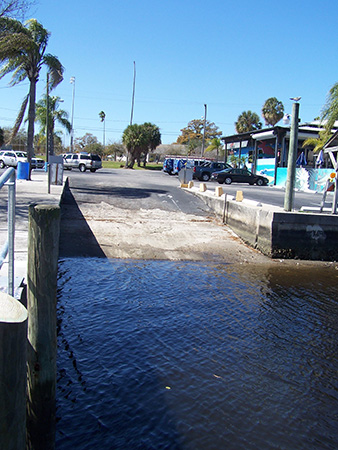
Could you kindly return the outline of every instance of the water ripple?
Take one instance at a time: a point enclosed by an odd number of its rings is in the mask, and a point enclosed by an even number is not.
[[[250,266],[232,266],[182,262],[150,261],[127,261],[81,258],[60,261],[58,291],[58,407],[57,448],[64,449],[197,449],[334,449],[338,447],[337,412],[338,389],[337,385],[338,291],[336,274],[328,270],[312,269],[257,268]]]

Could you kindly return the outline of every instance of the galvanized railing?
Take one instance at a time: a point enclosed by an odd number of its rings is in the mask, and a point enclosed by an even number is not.
[[[1,268],[8,253],[8,294],[13,296],[14,292],[14,247],[15,225],[15,203],[16,181],[16,172],[14,168],[9,168],[0,176],[0,190],[6,183],[8,187],[8,200],[7,217],[8,235],[7,240],[3,246],[0,251],[0,268]]]

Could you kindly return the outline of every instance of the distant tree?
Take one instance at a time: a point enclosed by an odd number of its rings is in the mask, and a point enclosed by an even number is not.
[[[86,133],[83,137],[76,138],[74,143],[74,147],[76,151],[81,152],[85,152],[87,147],[93,144],[97,144],[99,142],[98,141],[97,137],[90,133]]]
[[[71,125],[68,119],[68,113],[60,108],[59,110],[60,101],[60,97],[56,96],[49,96],[48,99],[48,127],[50,154],[54,154],[54,141],[56,136],[55,131],[55,126],[56,124],[60,125],[64,128],[70,133],[71,129]],[[47,108],[46,95],[36,104],[36,120],[40,125],[40,133],[45,136],[46,130]]]
[[[89,144],[85,147],[85,151],[88,153],[90,153],[100,155],[102,156],[104,153],[104,148],[102,144],[98,142],[96,143]]]
[[[141,125],[135,124],[130,125],[123,131],[122,141],[128,152],[128,168],[133,168],[136,161],[140,166],[142,157],[145,165],[146,156],[149,150],[154,150],[161,142],[161,136],[159,128],[155,125],[148,122]]]
[[[27,132],[24,130],[20,130],[16,133],[15,137],[11,139],[12,133],[12,128],[10,127],[4,127],[3,131],[4,133],[4,143],[7,145],[12,145],[13,149],[19,151],[25,151],[26,147],[27,137]]]
[[[126,148],[129,156],[127,168],[133,168],[135,162],[140,156],[142,152],[146,145],[147,139],[144,129],[141,125],[135,124],[131,124],[123,131],[122,141]]]
[[[143,157],[144,166],[146,166],[146,161],[147,155],[149,151],[154,151],[161,143],[161,135],[159,127],[149,122],[145,122],[142,126],[146,135],[146,145],[141,156]],[[140,166],[140,160],[139,158],[138,163]]]
[[[188,143],[189,144],[181,144],[183,145],[187,145],[188,151],[188,156],[191,156],[199,154],[200,156],[202,145],[202,140],[201,140],[197,138],[191,138]]]
[[[0,145],[1,147],[4,143],[4,132],[2,128],[0,128]]]
[[[21,108],[13,131],[17,132],[19,129],[24,116],[26,105],[29,100],[28,120],[27,149],[28,161],[30,162],[34,152],[33,147],[35,114],[36,86],[42,66],[46,66],[48,71],[50,83],[50,88],[57,86],[62,80],[63,68],[57,57],[50,54],[46,54],[46,49],[50,34],[37,20],[33,19],[28,20],[24,25],[19,21],[5,17],[0,17],[0,79],[9,74],[12,73],[11,85],[15,85],[28,78],[29,82],[29,96],[25,98]]]
[[[274,126],[283,118],[284,112],[284,107],[282,102],[278,101],[276,97],[272,97],[268,99],[267,99],[264,104],[262,108],[262,116],[265,121],[266,126]]]
[[[321,118],[322,121],[326,121],[325,126],[326,130],[330,133],[335,123],[338,119],[338,82],[333,85],[328,94],[327,99],[322,111]]]
[[[189,144],[189,141],[202,142],[204,133],[204,119],[196,119],[189,122],[187,126],[181,130],[181,135],[177,139],[177,144]],[[205,128],[205,137],[206,141],[216,138],[221,137],[222,133],[214,123],[207,120]]]
[[[220,139],[218,138],[214,138],[213,140],[212,138],[210,145],[206,148],[206,152],[210,152],[216,150],[217,158],[217,162],[219,158],[219,152],[222,147],[222,143]]]
[[[22,19],[25,15],[32,4],[33,2],[30,0],[0,0],[0,17],[5,17],[18,18]]]
[[[235,128],[237,133],[244,133],[261,129],[262,128],[262,124],[258,115],[252,111],[248,110],[249,111],[244,111],[239,115],[237,120],[235,123]]]
[[[110,142],[105,148],[104,152],[105,156],[108,156],[113,155],[113,158],[115,162],[119,156],[120,159],[123,155],[124,155],[125,151],[123,144],[120,142]]]
[[[103,124],[103,147],[105,147],[105,121],[106,115],[104,111],[100,111],[99,115],[100,119]]]

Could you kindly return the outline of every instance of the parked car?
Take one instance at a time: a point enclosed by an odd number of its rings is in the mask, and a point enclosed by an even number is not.
[[[27,157],[26,153],[18,151],[9,150],[5,150],[0,152],[0,167],[1,169],[7,166],[8,167],[17,167],[19,161],[20,162],[27,162]]]
[[[170,175],[172,175],[173,170],[173,166],[174,160],[173,158],[165,158],[163,165],[163,172],[165,172],[169,174]]]
[[[88,169],[92,172],[94,172],[102,167],[102,160],[98,155],[85,153],[69,153],[64,156],[64,169],[69,170],[74,169],[72,168],[78,169],[82,172],[84,172]]]
[[[226,163],[218,162],[207,161],[201,165],[193,167],[193,177],[194,179],[198,179],[200,181],[209,181],[209,180],[214,172],[220,171],[226,168],[230,168],[232,167],[228,164]]]
[[[221,184],[225,183],[226,184],[230,184],[233,182],[244,183],[248,183],[251,185],[255,184],[259,186],[267,185],[270,182],[267,178],[260,175],[256,175],[251,172],[247,169],[228,168],[219,172],[213,173],[213,177],[217,180],[217,182]]]
[[[31,161],[31,165],[32,169],[43,169],[45,166],[45,162],[44,160],[39,158],[33,157]]]

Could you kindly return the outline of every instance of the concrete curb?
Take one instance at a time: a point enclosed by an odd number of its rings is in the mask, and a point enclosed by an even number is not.
[[[192,186],[187,191],[201,198],[215,213],[226,224],[241,238],[252,247],[260,251],[267,256],[274,258],[326,261],[338,261],[338,216],[324,213],[302,212],[286,212],[282,208],[248,200],[236,201],[236,197],[222,195]]]

